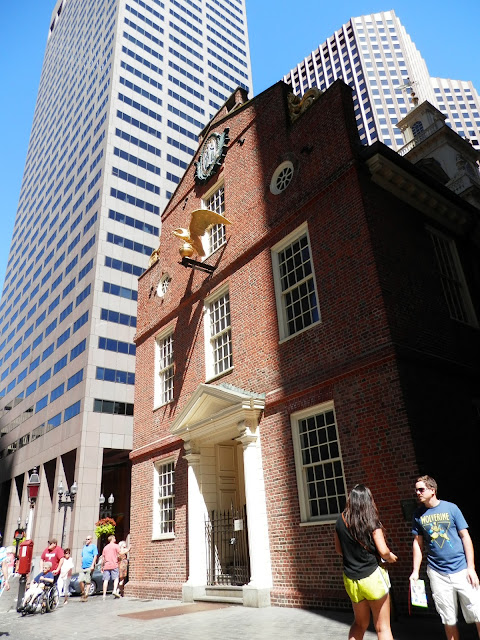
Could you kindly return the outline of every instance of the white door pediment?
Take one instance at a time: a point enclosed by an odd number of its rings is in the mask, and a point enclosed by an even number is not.
[[[181,437],[184,441],[206,439],[216,441],[222,434],[225,438],[227,431],[234,430],[234,436],[238,435],[236,428],[237,423],[247,421],[256,426],[265,405],[264,398],[258,394],[254,394],[229,386],[219,386],[204,384],[200,384],[192,395],[187,404],[173,423],[170,430],[172,434]]]

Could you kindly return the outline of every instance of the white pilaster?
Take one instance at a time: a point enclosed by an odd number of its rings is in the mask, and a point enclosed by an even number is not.
[[[244,451],[243,455],[244,463],[245,489],[247,517],[251,578],[249,584],[243,588],[244,606],[259,607],[270,605],[270,590],[272,586],[272,577],[265,490],[260,443],[257,427],[245,421],[238,424],[238,428],[241,434],[237,439],[242,443]]]
[[[184,457],[188,463],[188,537],[189,559],[189,578],[182,588],[183,602],[193,602],[195,597],[204,594],[207,580],[206,571],[205,528],[205,504],[201,493],[200,470],[200,454],[196,447],[190,442],[185,442],[186,453]]]

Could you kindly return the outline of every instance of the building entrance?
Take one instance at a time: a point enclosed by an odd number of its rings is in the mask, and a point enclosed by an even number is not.
[[[230,509],[211,512],[205,523],[205,533],[207,568],[207,586],[214,586],[221,585],[238,586],[247,584],[250,580],[250,565],[249,561],[246,516],[246,510],[245,506],[238,509],[232,505]]]
[[[205,534],[207,573],[207,582],[208,586],[219,585],[243,585],[248,583],[250,577],[244,483],[242,447],[235,443],[229,441],[215,444],[215,471],[216,499],[213,504],[206,501],[208,511],[205,520]]]

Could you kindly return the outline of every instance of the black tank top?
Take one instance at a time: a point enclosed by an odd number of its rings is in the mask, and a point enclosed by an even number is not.
[[[347,577],[351,579],[358,580],[367,577],[372,574],[378,565],[377,559],[373,552],[369,552],[358,542],[354,539],[340,515],[336,523],[336,532],[340,541],[343,558],[344,572]]]

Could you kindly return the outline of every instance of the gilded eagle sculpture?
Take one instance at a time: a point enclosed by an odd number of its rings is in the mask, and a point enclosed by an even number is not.
[[[190,257],[195,253],[202,257],[206,256],[202,242],[202,238],[208,229],[217,224],[231,224],[229,220],[222,215],[207,209],[197,209],[192,212],[189,229],[178,228],[173,231],[173,234],[184,241],[183,246],[179,249],[181,257]]]

